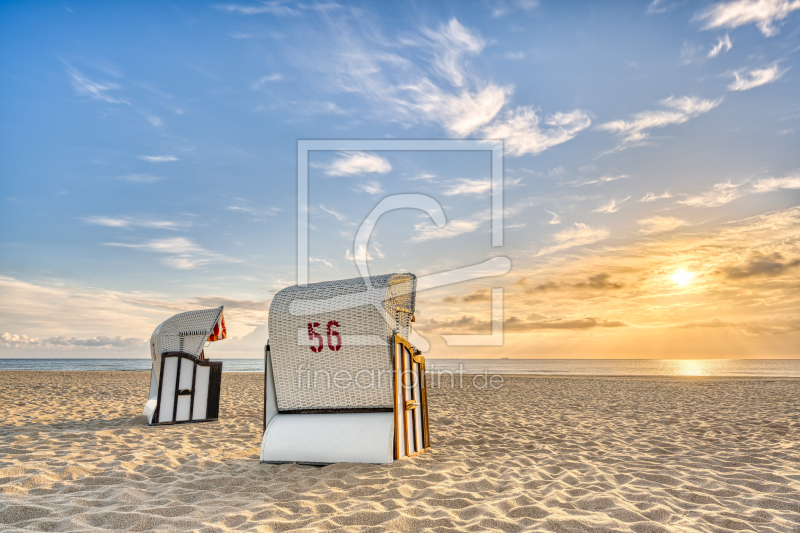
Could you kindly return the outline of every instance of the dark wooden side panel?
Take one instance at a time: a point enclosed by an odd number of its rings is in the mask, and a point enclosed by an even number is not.
[[[219,406],[221,386],[222,362],[220,361],[213,361],[209,362],[210,368],[209,385],[208,402],[207,406],[206,419],[218,419],[219,411]]]

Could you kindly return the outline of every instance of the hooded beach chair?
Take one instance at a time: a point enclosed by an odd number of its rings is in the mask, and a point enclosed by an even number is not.
[[[206,343],[227,338],[222,306],[218,308],[179,313],[165,321],[156,328],[151,336],[150,345],[152,364],[149,399],[145,405],[143,412],[149,425],[212,421],[218,418],[222,362],[205,360],[204,349]]]
[[[265,350],[264,432],[260,457],[262,462],[323,464],[350,462],[385,464],[405,456],[414,456],[430,448],[424,359],[408,340],[415,309],[416,276],[409,274],[386,275],[288,287],[275,294],[269,312],[269,342]]]

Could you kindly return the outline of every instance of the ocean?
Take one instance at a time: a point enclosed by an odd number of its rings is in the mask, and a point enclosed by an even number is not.
[[[429,373],[462,371],[466,374],[479,374],[565,376],[687,376],[730,377],[800,377],[800,359],[714,359],[692,360],[598,359],[427,359],[426,366]],[[150,371],[150,358],[124,359],[63,359],[0,359],[0,370],[77,371]],[[218,359],[223,361],[223,372],[263,372],[264,364],[262,359]]]

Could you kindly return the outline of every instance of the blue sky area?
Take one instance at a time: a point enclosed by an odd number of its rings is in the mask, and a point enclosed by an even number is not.
[[[0,175],[3,187],[0,203],[0,357],[96,356],[147,357],[145,340],[160,321],[179,311],[225,304],[231,339],[218,345],[221,356],[260,357],[271,295],[296,281],[297,140],[302,139],[502,139],[505,151],[505,245],[493,249],[490,236],[490,155],[486,152],[313,152],[309,161],[310,274],[312,282],[358,276],[352,254],[368,253],[372,274],[407,271],[423,276],[503,256],[512,260],[509,274],[419,293],[418,331],[431,343],[431,357],[797,357],[800,353],[797,289],[800,284],[800,82],[800,2],[779,0],[712,2],[506,2],[4,2],[0,8]],[[424,193],[440,202],[449,222],[440,229],[421,211],[401,210],[382,217],[366,252],[353,249],[357,226],[382,198],[395,193]],[[502,347],[447,348],[440,334],[489,332],[491,288],[504,288],[506,341]]]

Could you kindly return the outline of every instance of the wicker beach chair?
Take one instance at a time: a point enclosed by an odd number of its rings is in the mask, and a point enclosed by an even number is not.
[[[150,345],[152,364],[149,398],[143,412],[149,425],[212,421],[218,418],[222,362],[205,360],[204,349],[206,342],[221,340],[227,337],[222,306],[218,308],[179,313],[165,321],[156,328],[151,336]]]
[[[288,287],[275,294],[269,312],[269,342],[265,350],[264,433],[261,450],[261,462],[327,464],[339,462],[387,463],[404,456],[413,456],[430,449],[424,357],[407,341],[414,315],[416,278],[412,273],[386,275]]]

